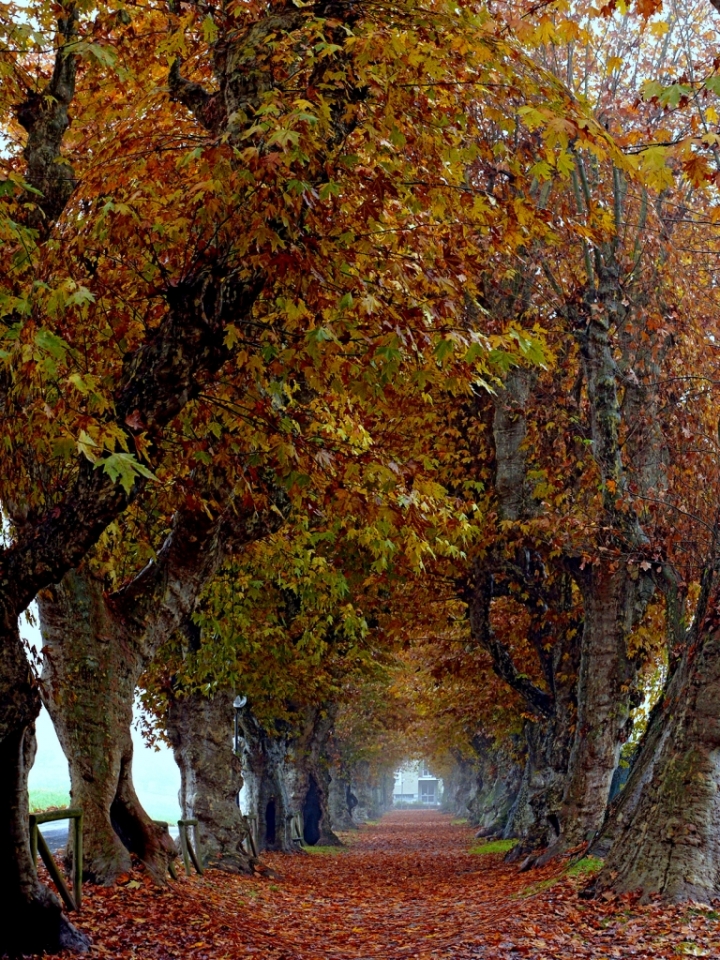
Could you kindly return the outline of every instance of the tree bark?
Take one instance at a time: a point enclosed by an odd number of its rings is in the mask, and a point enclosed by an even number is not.
[[[590,892],[598,893],[609,889],[618,892],[641,891],[645,900],[657,895],[672,901],[688,900],[710,901],[720,896],[720,794],[717,762],[720,740],[720,635],[716,622],[708,625],[685,653],[654,716],[630,778],[618,804],[609,833],[614,842]]]
[[[561,709],[557,709],[554,717],[546,721],[526,722],[524,733],[526,745],[526,759],[517,800],[508,818],[504,835],[520,837],[520,841],[508,858],[511,862],[556,842],[560,833],[560,811],[566,785],[571,742],[571,723],[574,717],[567,704],[563,703]],[[526,861],[528,866],[535,859]]]
[[[602,562],[588,567],[578,575],[584,602],[584,622],[577,693],[577,720],[560,815],[561,842],[550,850],[553,854],[591,840],[603,823],[614,772],[618,765],[621,747],[631,732],[630,714],[638,666],[628,658],[626,650],[627,637],[648,599],[642,592],[643,584],[632,580],[624,564],[612,565]]]
[[[194,693],[170,701],[166,721],[166,729],[181,776],[180,802],[184,818],[197,818],[202,856],[208,865],[232,873],[252,873],[255,859],[243,849],[243,842],[249,832],[249,826],[238,805],[238,795],[243,784],[241,761],[233,752],[232,727],[234,713],[231,694],[222,691],[210,698]]]
[[[69,572],[59,584],[42,592],[37,599],[44,642],[43,696],[69,762],[73,803],[85,810],[84,875],[92,883],[111,884],[130,868],[129,852],[137,854],[157,883],[164,883],[169,860],[177,851],[166,830],[153,822],[139,802],[132,783],[132,741],[130,732],[134,697],[139,678],[161,643],[192,613],[200,593],[229,548],[262,535],[272,527],[274,515],[245,504],[236,511],[233,499],[213,520],[203,510],[184,506],[175,516],[172,530],[154,562],[147,565],[135,579],[113,595],[106,595],[101,584],[87,568]]]
[[[332,831],[345,831],[357,829],[357,825],[353,819],[352,812],[357,803],[357,799],[352,792],[351,778],[343,769],[339,762],[329,767],[330,780],[328,798],[328,807]]]
[[[457,753],[449,773],[444,780],[442,807],[443,811],[458,817],[468,817],[471,803],[477,790],[477,780],[478,776],[477,761]]]
[[[264,850],[275,850],[287,853],[298,853],[298,845],[292,840],[290,823],[291,817],[301,811],[292,807],[286,784],[285,767],[287,756],[287,738],[281,734],[273,736],[266,731],[253,715],[250,708],[245,707],[240,716],[242,732],[241,754],[242,770],[247,792],[248,815],[257,818],[258,853]]]
[[[35,721],[40,709],[39,691],[26,659],[18,629],[16,610],[3,611],[0,650],[0,761],[4,775],[0,779],[0,872],[3,878],[4,891],[0,901],[0,950],[12,955],[66,949],[85,953],[90,942],[69,923],[56,896],[40,883],[30,849],[28,821],[29,813],[27,782],[36,751]]]
[[[511,818],[518,799],[522,783],[523,767],[520,759],[514,749],[516,744],[497,747],[491,743],[484,743],[478,748],[479,759],[476,788],[468,806],[472,822],[478,827],[476,837],[503,837],[512,836]]]
[[[329,763],[327,757],[327,748],[334,722],[334,713],[332,708],[325,710],[316,707],[306,708],[298,731],[288,744],[288,761],[285,768],[286,785],[291,807],[303,813],[304,843],[313,846],[341,845],[341,841],[332,830],[328,803],[330,783]]]
[[[105,596],[101,584],[87,572],[70,571],[60,584],[43,592],[38,602],[44,642],[43,696],[70,767],[72,804],[84,810],[83,874],[86,881],[109,885],[131,868],[130,852],[137,854],[157,882],[163,883],[169,859],[176,851],[166,832],[152,822],[138,801],[131,781],[132,743],[130,732],[135,689],[144,661],[136,645],[128,641]]]

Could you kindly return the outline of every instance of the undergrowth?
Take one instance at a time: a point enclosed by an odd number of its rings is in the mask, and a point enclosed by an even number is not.
[[[580,876],[592,874],[598,872],[601,868],[603,864],[602,859],[596,857],[588,856],[568,866],[565,872],[568,876]]]
[[[482,855],[502,853],[506,853],[515,847],[517,840],[512,839],[506,840],[497,840],[479,844],[472,847],[469,852],[474,855]]]

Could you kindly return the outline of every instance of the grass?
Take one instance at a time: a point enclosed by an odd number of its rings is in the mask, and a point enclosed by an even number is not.
[[[64,791],[60,791],[44,789],[45,790],[32,790],[29,795],[30,811],[35,812],[43,811],[53,807],[63,809],[70,807],[70,794]]]
[[[565,872],[569,876],[583,876],[592,874],[598,872],[601,868],[603,864],[603,859],[590,856],[582,859],[568,866]]]
[[[469,852],[474,855],[485,855],[502,853],[506,853],[515,847],[517,840],[512,839],[506,840],[497,840],[473,846]]]
[[[468,819],[466,818],[459,818],[451,821],[451,825],[464,825],[468,823]]]
[[[334,856],[343,852],[347,849],[341,846],[333,845],[322,846],[316,845],[314,846],[305,846],[303,849],[310,853],[314,854]]]
[[[595,857],[586,857],[566,867],[563,873],[564,876],[576,877],[586,877],[599,871],[603,864],[603,860]],[[546,891],[561,880],[563,876],[556,876],[530,884],[516,895],[516,899],[524,899]]]

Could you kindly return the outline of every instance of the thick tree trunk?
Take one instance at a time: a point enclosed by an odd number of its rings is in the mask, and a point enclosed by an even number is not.
[[[116,793],[111,808],[111,821],[115,831],[127,849],[136,854],[158,885],[164,884],[169,862],[177,856],[177,848],[169,833],[168,829],[152,820],[141,804],[135,790],[132,775],[133,744],[129,728],[124,726],[123,731],[120,769]]]
[[[619,802],[608,833],[614,840],[603,868],[593,884],[591,893],[610,889],[617,892],[642,891],[645,899],[658,895],[670,900],[698,900],[707,902],[720,897],[720,775],[717,768],[720,751],[720,632],[716,626],[703,636],[685,654],[666,691],[661,707],[656,711],[631,776]]]
[[[334,715],[332,709],[324,711],[318,708],[307,708],[299,733],[288,743],[288,762],[285,769],[287,791],[291,806],[301,811],[303,822],[303,841],[310,846],[340,845],[341,841],[332,830],[328,803],[330,783],[329,764],[327,758],[327,746],[333,729]]]
[[[67,920],[55,895],[39,882],[29,843],[27,782],[36,749],[34,722],[40,709],[40,697],[28,665],[19,635],[15,610],[4,612],[0,648],[0,768],[3,772],[0,778],[0,874],[3,879],[3,893],[0,899],[0,954],[55,952],[65,948],[84,953],[90,944]]]
[[[601,563],[588,568],[579,578],[584,598],[584,623],[577,694],[577,719],[562,807],[560,811],[561,847],[567,849],[591,839],[602,825],[609,797],[613,774],[619,762],[620,750],[630,732],[629,719],[637,667],[627,657],[626,642],[635,614],[635,586],[623,564],[616,568]]]
[[[351,790],[357,802],[352,810],[354,823],[362,823],[368,820],[377,820],[392,804],[392,788],[386,808],[383,806],[378,775],[373,769],[368,761],[364,760],[354,765],[352,773]]]
[[[227,548],[263,536],[276,521],[267,512],[256,512],[252,503],[236,508],[230,497],[230,506],[215,518],[189,506],[179,510],[156,561],[148,565],[126,586],[110,596],[87,568],[68,572],[60,584],[40,592],[38,602],[45,647],[43,674],[45,701],[70,765],[72,801],[85,811],[84,874],[92,882],[110,884],[130,867],[129,851],[137,855],[157,882],[164,884],[169,860],[177,851],[166,830],[153,822],[140,804],[132,782],[132,741],[130,731],[135,690],[141,674],[162,642],[192,613],[201,590],[219,564]]]
[[[471,818],[478,828],[476,836],[481,837],[491,837],[512,836],[512,813],[517,804],[522,783],[523,766],[512,747],[496,747],[490,744],[485,744],[480,752],[480,759],[478,767],[477,788],[469,807]]]
[[[257,825],[258,851],[275,850],[294,854],[299,848],[292,838],[290,821],[293,815],[299,813],[299,809],[292,809],[285,779],[285,767],[287,755],[287,739],[283,736],[270,736],[246,707],[240,717],[242,736],[241,752],[242,772],[245,781],[247,796],[248,816],[256,817]]]
[[[603,825],[588,849],[588,855],[605,859],[626,825],[632,820],[644,791],[652,780],[656,760],[662,753],[665,741],[672,732],[672,726],[665,722],[666,718],[663,710],[664,694],[656,705],[649,719],[647,730],[633,761],[624,787],[610,803]]]
[[[130,852],[137,855],[157,882],[164,882],[169,860],[176,851],[166,832],[153,823],[139,802],[132,785],[132,741],[130,733],[134,694],[144,661],[136,645],[128,641],[103,592],[102,584],[87,572],[70,571],[59,585],[44,590],[37,599],[45,648],[43,671],[43,696],[70,767],[72,803],[84,810],[83,874],[87,881],[109,885],[131,868]]]
[[[560,709],[560,702],[555,716],[547,722],[527,722],[524,730],[527,749],[522,782],[517,800],[508,821],[505,831],[506,835],[518,836],[521,841],[513,851],[509,859],[514,860],[556,842],[560,833],[560,811],[566,783],[571,741],[570,724],[573,717],[568,709]]]
[[[478,775],[477,762],[464,756],[456,756],[455,761],[449,773],[444,780],[444,788],[442,804],[442,810],[457,817],[468,817],[471,803],[477,791],[477,783]]]
[[[329,768],[330,780],[328,798],[328,807],[332,831],[344,831],[356,829],[357,825],[353,819],[352,812],[357,803],[357,799],[352,792],[351,785],[351,777],[347,775],[339,763]]]
[[[243,783],[240,759],[234,754],[232,739],[233,708],[231,694],[224,692],[208,698],[195,693],[171,700],[168,711],[166,728],[181,775],[180,802],[184,818],[197,818],[202,854],[208,865],[233,873],[252,873],[254,860],[242,847],[249,832],[248,823],[238,807],[238,795]]]

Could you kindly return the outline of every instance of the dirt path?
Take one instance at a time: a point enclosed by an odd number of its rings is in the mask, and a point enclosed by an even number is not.
[[[432,811],[391,812],[378,825],[364,826],[341,853],[323,852],[294,856],[269,855],[265,861],[283,877],[275,880],[239,878],[212,871],[201,878],[183,879],[158,893],[139,876],[112,890],[90,890],[80,923],[97,941],[92,956],[120,960],[135,957],[145,960],[236,960],[247,957],[277,960],[542,960],[678,957],[684,955],[720,958],[720,927],[717,914],[707,909],[637,907],[629,900],[597,903],[578,900],[577,890],[584,880],[567,876],[557,866],[525,875],[503,864],[501,854],[471,854],[472,830]]]

